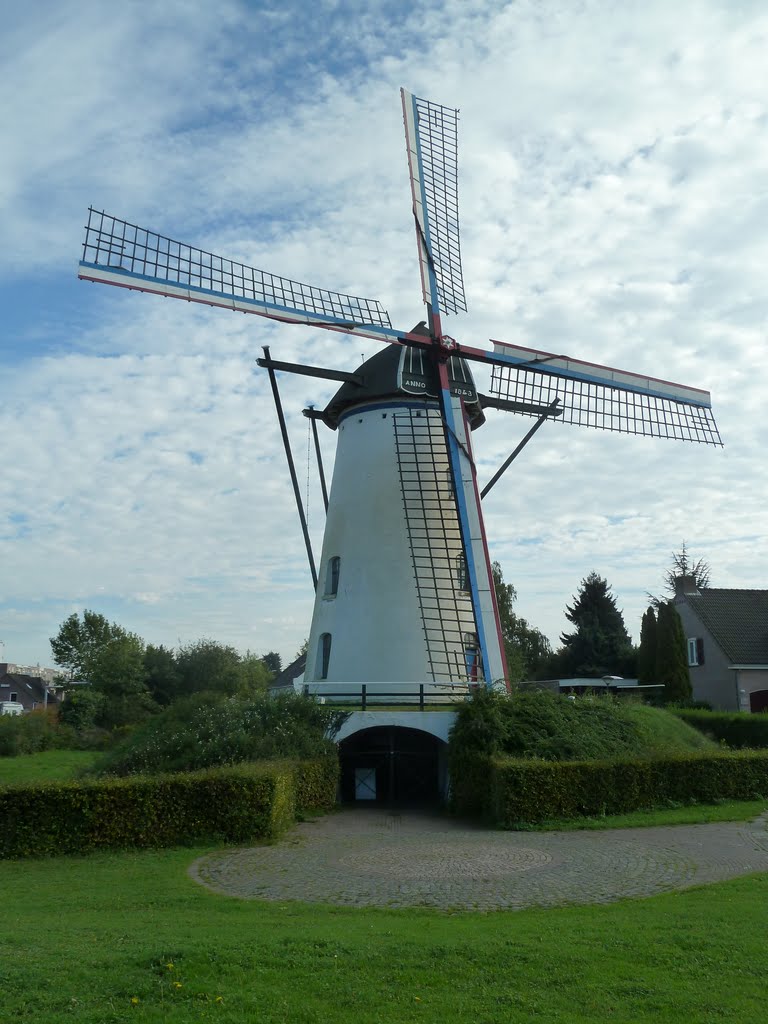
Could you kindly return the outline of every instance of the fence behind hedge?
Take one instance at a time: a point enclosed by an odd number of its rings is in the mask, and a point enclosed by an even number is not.
[[[764,713],[755,714],[744,712],[735,713],[699,710],[695,709],[671,709],[675,715],[693,727],[716,740],[721,741],[731,748],[768,748],[768,714]]]
[[[478,815],[505,827],[550,820],[623,813],[657,807],[768,797],[768,751],[741,751],[686,755],[658,759],[566,762],[504,758],[468,758],[463,773],[453,775],[453,807],[459,813]]]
[[[88,852],[97,849],[135,847],[164,847],[202,841],[242,842],[258,838],[274,838],[294,822],[297,811],[328,808],[335,800],[339,762],[329,758],[310,762],[282,762],[235,766],[185,773],[7,787],[0,790],[0,857],[5,858]]]

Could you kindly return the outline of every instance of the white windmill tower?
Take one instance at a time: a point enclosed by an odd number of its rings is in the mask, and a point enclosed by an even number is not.
[[[260,363],[270,375],[316,592],[305,678],[315,689],[376,683],[465,687],[482,679],[488,686],[507,676],[480,499],[548,416],[570,424],[720,445],[708,392],[537,350],[495,342],[490,351],[459,344],[443,331],[442,316],[466,309],[459,243],[457,172],[457,112],[401,91],[418,247],[427,321],[410,331],[396,330],[378,302],[300,284],[213,255],[91,209],[79,272],[81,278],[256,314],[284,322],[319,327],[391,343],[352,373],[273,361],[267,349]],[[306,412],[339,432],[319,575],[315,567],[277,388],[277,369],[343,382],[323,413]],[[537,417],[536,423],[482,493],[477,482],[470,433],[489,407]],[[469,367],[475,361],[491,368],[491,395],[478,395]]]

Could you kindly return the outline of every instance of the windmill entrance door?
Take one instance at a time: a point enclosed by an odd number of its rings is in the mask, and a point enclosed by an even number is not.
[[[394,726],[384,726],[363,730],[348,737],[339,744],[341,771],[341,795],[344,802],[397,805],[436,803],[440,797],[441,770],[445,745],[440,739],[420,730]]]

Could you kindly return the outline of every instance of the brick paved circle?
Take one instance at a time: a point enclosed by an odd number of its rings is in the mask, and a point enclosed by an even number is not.
[[[585,903],[606,903],[629,897],[640,897],[725,879],[752,872],[768,870],[768,814],[752,823],[725,823],[640,829],[572,832],[520,833],[488,830],[445,817],[414,812],[393,813],[372,808],[354,808],[298,825],[277,844],[214,852],[198,860],[189,871],[196,880],[217,892],[245,899],[289,900],[344,905],[489,910]]]

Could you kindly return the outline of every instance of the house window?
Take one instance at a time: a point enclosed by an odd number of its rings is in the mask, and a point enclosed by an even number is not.
[[[331,633],[322,633],[319,639],[318,648],[317,675],[320,680],[327,679],[328,673],[331,649]]]
[[[340,556],[334,556],[329,560],[326,575],[325,596],[336,596],[338,592],[340,569]]]
[[[13,702],[18,702],[18,694],[15,692],[11,692],[9,696],[10,701]]]
[[[688,638],[687,642],[688,654],[688,663],[689,667],[694,667],[704,665],[704,643],[703,638]]]

